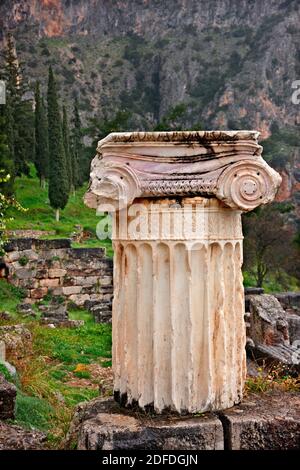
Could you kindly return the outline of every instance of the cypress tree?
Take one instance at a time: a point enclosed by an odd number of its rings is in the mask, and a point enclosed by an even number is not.
[[[48,135],[48,128],[46,111],[43,99],[40,94],[40,86],[39,82],[36,82],[35,97],[35,159],[34,161],[37,172],[40,179],[40,184],[42,188],[45,188],[45,184],[49,174],[49,158]]]
[[[73,126],[71,137],[71,154],[73,173],[73,184],[74,190],[78,188],[84,181],[84,174],[83,169],[81,164],[83,157],[83,153],[82,137],[81,122],[78,107],[78,101],[75,97],[72,122]]]
[[[3,53],[4,63],[4,68],[0,77],[6,81],[7,99],[9,101],[11,109],[11,117],[10,124],[12,128],[11,137],[13,140],[13,150],[10,142],[11,154],[14,159],[14,167],[15,175],[29,174],[29,167],[28,163],[32,158],[32,153],[34,133],[32,102],[28,97],[28,87],[23,75],[16,53],[13,39],[10,33],[7,38],[7,43]]]
[[[59,221],[59,210],[64,208],[66,206],[68,199],[68,178],[66,161],[63,140],[61,118],[59,108],[56,83],[51,66],[49,68],[48,91],[47,97],[48,105],[48,124],[49,158],[49,198],[51,206],[56,210],[56,220]]]
[[[69,129],[67,113],[66,108],[67,107],[63,106],[63,118],[62,129],[63,139],[65,154],[67,168],[68,178],[68,185],[69,191],[73,189],[73,179],[72,164],[71,157],[70,140]]]
[[[0,107],[0,180],[6,179],[7,175],[10,178],[6,181],[0,181],[0,191],[2,194],[10,196],[13,192],[13,177],[12,179],[13,171],[13,162],[11,156],[9,142],[9,137],[7,133],[9,127],[7,117],[10,113],[7,113],[7,104],[1,104]]]

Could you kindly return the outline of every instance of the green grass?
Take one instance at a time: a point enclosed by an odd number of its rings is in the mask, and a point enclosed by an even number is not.
[[[93,364],[103,367],[111,366],[111,325],[103,324],[95,324],[94,319],[88,311],[79,308],[71,310],[69,314],[71,319],[85,320],[84,326],[76,328],[59,328],[53,329],[38,324],[37,319],[25,319],[16,311],[16,307],[23,299],[23,291],[9,284],[4,280],[0,280],[0,304],[2,310],[7,310],[12,316],[12,321],[0,322],[0,324],[11,323],[26,323],[26,327],[31,330],[33,339],[32,352],[28,351],[28,356],[24,358],[8,358],[16,367],[18,374],[16,378],[11,377],[5,366],[0,364],[0,372],[10,381],[14,382],[17,387],[16,417],[13,422],[26,428],[33,428],[47,432],[49,445],[53,447],[59,447],[69,428],[70,421],[74,413],[74,407],[80,402],[89,400],[99,395],[96,378],[91,376],[88,365]],[[89,381],[91,385],[85,384],[85,380]]]
[[[81,247],[87,246],[94,247],[106,247],[108,251],[108,255],[112,255],[111,240],[99,240],[96,236],[96,227],[101,217],[96,215],[96,211],[88,208],[84,205],[83,198],[87,188],[87,184],[77,190],[76,195],[70,195],[68,203],[64,210],[61,210],[60,221],[56,223],[54,211],[49,204],[47,189],[41,189],[40,185],[33,166],[31,166],[31,171],[29,177],[24,176],[16,178],[15,186],[17,199],[27,211],[25,212],[18,212],[12,209],[10,214],[14,219],[7,224],[7,230],[42,230],[54,233],[51,235],[46,235],[42,238],[70,238],[76,230],[76,226],[79,225],[88,233],[90,238],[85,239],[83,243],[74,243],[74,246]]]
[[[2,374],[7,381],[13,381],[13,379],[10,373],[7,369],[4,364],[0,363],[0,374]]]
[[[75,367],[78,363],[87,364],[97,361],[100,357],[111,358],[111,326],[104,324],[91,324],[87,323],[82,327],[72,329],[66,328],[49,329],[42,326],[37,326],[34,331],[35,336],[34,349],[36,355],[42,354],[46,355],[52,359]]]
[[[18,390],[16,401],[16,410],[15,423],[22,426],[26,428],[33,428],[38,429],[42,431],[48,431],[50,428],[50,422],[53,417],[55,413],[54,409],[45,399],[29,396],[25,394]]]
[[[2,279],[0,281],[0,311],[7,311],[11,314],[13,318],[16,316],[16,306],[23,300],[26,295],[25,291],[22,289],[9,284],[6,280]]]
[[[287,273],[281,272],[280,275],[276,276],[273,274],[268,275],[264,281],[263,286],[265,293],[277,293],[287,291],[299,291],[300,286],[299,284],[299,280],[293,277],[288,275]],[[243,271],[243,282],[245,287],[255,287],[256,283],[255,276],[247,271]]]

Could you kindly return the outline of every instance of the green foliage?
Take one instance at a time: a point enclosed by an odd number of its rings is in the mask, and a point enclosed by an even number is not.
[[[29,396],[25,394],[18,390],[16,401],[16,415],[15,420],[16,424],[21,425],[30,429],[35,428],[43,431],[47,431],[49,429],[50,421],[54,413],[53,407],[44,399],[36,397]]]
[[[11,208],[15,208],[16,212],[24,211],[23,207],[18,203],[14,197],[9,197],[2,191],[3,185],[5,189],[5,185],[10,178],[10,175],[5,175],[3,171],[0,168],[0,254],[3,254],[3,247],[7,239],[6,235],[7,223],[11,220],[8,214]]]
[[[68,187],[70,192],[71,187],[73,187],[73,172],[71,156],[70,140],[69,129],[68,119],[66,107],[64,105],[63,108],[63,113],[62,130],[64,149],[66,162],[68,179]]]
[[[26,294],[24,290],[20,288],[8,283],[5,279],[0,279],[0,301],[1,309],[9,311],[11,314],[16,315],[16,306],[25,298]]]
[[[278,285],[284,286],[289,289],[292,277],[299,277],[300,265],[300,251],[294,242],[295,235],[293,227],[288,222],[287,215],[289,210],[286,205],[282,206],[278,204],[271,204],[265,207],[260,207],[243,217],[243,225],[245,237],[244,244],[244,267],[255,280],[255,284],[259,287],[262,287],[263,283],[269,283],[272,289],[277,290]]]
[[[6,105],[0,105],[0,168],[5,175],[10,175],[4,181],[2,177],[2,182],[0,182],[0,192],[6,195],[11,195],[13,192],[14,173],[13,154],[12,135],[11,114],[10,101],[8,100]]]
[[[81,123],[78,106],[78,102],[77,97],[75,97],[74,104],[72,121],[73,127],[71,132],[70,143],[70,150],[72,171],[72,175],[71,186],[75,189],[82,185],[84,181],[88,179],[90,167],[90,163],[89,159],[84,158],[85,156],[84,147],[82,141],[83,136]]]
[[[27,96],[28,87],[20,66],[15,50],[15,46],[11,34],[7,35],[7,45],[3,52],[4,66],[0,78],[4,79],[6,83],[7,99],[7,108],[8,142],[10,149],[10,154],[14,160],[14,171],[16,175],[27,174],[29,170],[28,163],[31,159],[33,143],[34,143],[32,102]]]
[[[219,92],[221,90],[224,84],[224,78],[220,71],[211,69],[204,75],[199,75],[194,86],[190,90],[190,95],[201,100],[201,105],[204,106],[208,104],[212,101],[218,91]]]
[[[111,357],[111,329],[110,325],[102,324],[96,324],[90,323],[80,328],[74,329],[68,329],[62,328],[51,330],[41,327],[36,327],[35,333],[36,337],[34,348],[36,353],[46,354],[58,361],[75,366],[79,363],[88,364],[96,360],[101,357]]]
[[[81,378],[88,379],[92,376],[91,375],[88,371],[78,371],[74,370],[74,372],[73,372],[76,377]]]
[[[67,169],[67,165],[64,147],[62,129],[61,119],[58,101],[57,86],[51,66],[49,69],[48,92],[47,98],[48,102],[48,130],[50,155],[49,162],[49,198],[51,206],[55,209],[64,209],[68,201],[69,190],[69,186]]]
[[[287,162],[291,162],[293,155],[293,150],[300,147],[299,141],[298,130],[288,127],[279,129],[277,125],[273,124],[271,129],[272,135],[267,139],[263,141],[264,154],[264,158],[273,166],[278,169],[282,169],[286,167]]]
[[[2,374],[7,381],[12,382],[13,380],[12,376],[11,375],[3,363],[0,362],[0,375]]]
[[[97,144],[98,140],[100,140],[105,137],[112,132],[119,132],[128,130],[128,122],[130,117],[130,113],[126,111],[118,111],[114,117],[110,119],[102,119],[92,118],[90,121],[89,131],[89,135],[95,139],[93,143],[93,148],[95,148]]]
[[[125,46],[124,51],[123,57],[130,62],[134,67],[138,67],[142,58],[143,51],[143,47],[145,43],[145,41],[143,37],[138,35],[134,33],[130,33],[127,35],[128,39],[128,44]]]
[[[46,230],[54,233],[56,235],[47,235],[46,238],[70,238],[75,229],[76,225],[80,224],[89,236],[80,243],[74,243],[74,246],[82,247],[84,246],[97,247],[104,246],[109,250],[109,254],[112,255],[111,240],[99,240],[96,236],[96,228],[97,224],[100,220],[95,211],[87,208],[83,201],[83,197],[87,189],[87,184],[77,190],[75,195],[71,196],[65,209],[61,211],[59,224],[53,217],[53,212],[49,204],[48,199],[47,189],[41,188],[38,180],[35,175],[34,167],[31,165],[31,173],[30,177],[24,176],[16,178],[15,186],[16,188],[16,198],[19,200],[23,207],[27,208],[27,212],[19,212],[14,208],[9,210],[8,215],[9,218],[13,217],[15,219],[7,221],[7,229],[12,230],[24,229],[27,230]]]
[[[37,170],[37,173],[40,179],[42,186],[44,181],[48,178],[49,172],[49,157],[48,134],[48,127],[46,111],[43,99],[40,94],[40,85],[38,81],[36,82],[35,97],[35,158],[34,162]]]
[[[24,266],[28,264],[29,260],[27,256],[22,256],[18,261],[21,266]]]

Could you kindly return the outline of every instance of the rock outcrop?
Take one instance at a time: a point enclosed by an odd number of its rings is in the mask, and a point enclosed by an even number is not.
[[[0,420],[14,419],[15,413],[15,404],[17,391],[15,385],[7,381],[0,372]]]
[[[45,449],[46,434],[42,432],[35,430],[27,430],[21,427],[0,422],[0,450],[41,450]]]
[[[298,316],[290,314],[285,311],[276,297],[268,294],[256,295],[251,294],[246,296],[246,312],[245,317],[246,321],[247,341],[248,350],[253,352],[257,358],[264,358],[275,361],[279,361],[285,365],[299,368],[300,364],[300,342]]]

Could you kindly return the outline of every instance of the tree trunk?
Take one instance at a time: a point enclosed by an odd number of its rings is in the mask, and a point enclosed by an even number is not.
[[[41,177],[40,180],[40,186],[42,190],[43,188],[43,191],[46,187],[46,181],[44,177]]]
[[[59,209],[56,209],[55,214],[56,223],[57,222],[59,222],[60,214]]]

